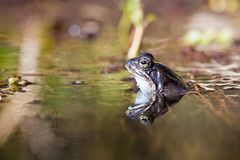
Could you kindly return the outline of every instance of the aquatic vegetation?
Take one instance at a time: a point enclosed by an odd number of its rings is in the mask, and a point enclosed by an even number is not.
[[[130,46],[127,52],[127,59],[129,59],[137,56],[138,51],[141,43],[144,31],[148,24],[152,22],[156,19],[156,16],[153,14],[148,14],[145,18],[141,2],[141,0],[125,0],[125,3],[124,3],[122,8],[123,12],[123,14],[119,24],[120,25],[119,28],[126,31],[124,32],[127,33],[130,29],[131,24],[133,27],[130,38],[131,38],[130,42]],[[124,35],[120,35],[118,36],[122,36]]]
[[[227,65],[222,65],[218,63],[204,63],[196,62],[192,64],[191,68],[182,67],[178,67],[177,70],[181,72],[191,74],[192,79],[188,81],[194,86],[194,90],[199,91],[200,91],[200,88],[206,91],[215,91],[220,88],[224,90],[236,89],[240,89],[240,75],[239,71],[240,67],[239,63],[234,63]]]
[[[187,31],[186,32],[183,37],[181,42],[186,46],[193,46],[198,49],[201,50],[207,50],[211,49],[212,50],[221,51],[225,49],[228,49],[233,46],[235,39],[236,41],[239,37],[238,32],[234,24],[234,21],[231,20],[226,17],[211,13],[205,12],[201,12],[193,15],[189,20],[186,26]]]
[[[211,29],[203,31],[195,30],[191,30],[187,32],[183,39],[183,43],[186,45],[204,46],[207,47],[213,45],[219,45],[225,48],[227,48],[231,46],[234,40],[233,37],[233,33],[230,29],[226,28],[224,28],[220,30],[213,30]]]

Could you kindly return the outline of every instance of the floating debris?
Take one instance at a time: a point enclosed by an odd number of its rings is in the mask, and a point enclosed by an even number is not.
[[[86,83],[85,81],[77,80],[70,83],[73,85],[82,85]]]
[[[238,95],[235,94],[231,95],[227,95],[225,96],[236,98],[240,96]]]
[[[14,85],[12,84],[17,85],[20,80],[21,82],[22,77],[18,76],[14,76],[16,75],[9,77],[7,81],[8,81],[8,85]]]
[[[9,88],[9,91],[15,92],[19,91],[17,92],[23,92],[22,87],[19,86],[14,84],[10,84],[12,85],[9,85],[8,90]]]
[[[21,79],[23,80],[21,80],[16,84],[20,86],[25,86],[35,84],[27,80]]]
[[[202,89],[206,91],[215,91],[217,87],[218,88],[225,90],[236,89],[240,89],[240,74],[239,72],[240,64],[236,61],[229,64],[224,65],[216,62],[207,63],[203,63],[197,62],[191,64],[193,65],[189,68],[181,67],[177,68],[178,71],[185,73],[192,79],[188,81],[189,86],[193,86],[192,87],[195,91],[199,91]]]
[[[35,84],[31,82],[22,78],[23,77],[19,76],[14,75],[14,76],[9,77],[7,81],[8,83],[8,85],[12,85],[25,86],[33,84]]]
[[[203,89],[207,91],[215,91],[215,89],[213,88],[208,87],[208,84],[200,83],[196,83],[196,85]],[[198,90],[199,90],[199,89],[198,88]]]
[[[36,99],[32,101],[27,104],[41,104],[43,102],[40,100]]]
[[[224,90],[233,89],[240,89],[240,85],[236,85],[238,86],[229,86],[223,87]]]
[[[5,102],[5,98],[8,96],[6,94],[0,93],[0,102]]]
[[[0,82],[0,92],[1,100],[8,95],[13,95],[15,91],[16,92],[25,92],[25,90],[23,90],[23,87],[27,87],[26,86],[34,84],[34,83],[31,82],[22,78],[23,77],[16,75],[12,75],[14,76],[10,76],[7,80]]]
[[[196,73],[200,75],[208,74],[211,75],[219,75],[223,77],[223,76],[230,77],[240,77],[240,73],[234,71],[238,68],[240,68],[240,64],[234,63],[227,65],[222,65],[218,63],[214,62],[210,63],[204,63],[196,62],[192,64],[191,68],[179,67],[177,69],[178,71],[183,72],[187,72]]]

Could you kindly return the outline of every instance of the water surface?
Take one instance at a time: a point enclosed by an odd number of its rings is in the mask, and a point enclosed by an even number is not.
[[[156,119],[152,125],[146,126],[127,118],[125,114],[126,109],[134,102],[136,93],[127,91],[132,87],[132,83],[121,80],[131,75],[125,70],[109,74],[101,72],[105,67],[118,62],[121,53],[117,44],[115,31],[112,25],[104,29],[99,37],[93,40],[87,41],[69,37],[58,40],[51,34],[51,30],[46,29],[44,23],[40,22],[43,33],[41,41],[39,64],[39,70],[41,74],[36,76],[38,80],[37,85],[40,89],[38,93],[38,101],[28,105],[26,114],[14,129],[13,133],[9,135],[6,142],[0,146],[0,159],[9,160],[62,159],[66,160],[89,159],[115,160],[126,159],[148,159],[152,160],[179,159],[210,159],[214,160],[227,159],[239,159],[240,137],[240,127],[238,123],[240,119],[239,97],[226,96],[225,91],[220,90],[202,95],[186,95],[166,114]],[[0,69],[6,69],[1,75],[1,79],[5,79],[9,74],[17,72],[19,55],[21,48],[20,43],[15,43],[3,39],[0,45]],[[229,90],[228,95],[239,95],[239,90]],[[70,83],[77,80],[84,81],[83,85],[74,85]],[[1,110],[6,107],[6,103],[0,103]]]

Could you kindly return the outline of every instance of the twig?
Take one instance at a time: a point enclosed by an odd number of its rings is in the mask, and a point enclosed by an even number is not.
[[[128,59],[132,58],[136,56],[141,43],[142,38],[144,30],[144,26],[142,25],[137,25],[135,29],[133,40],[130,47],[128,51],[127,57]]]

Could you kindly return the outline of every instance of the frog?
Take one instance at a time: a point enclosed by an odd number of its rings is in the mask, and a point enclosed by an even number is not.
[[[174,100],[179,98],[176,96],[181,96],[185,94],[188,90],[187,87],[181,77],[178,75],[172,70],[166,66],[155,60],[153,54],[146,52],[137,57],[127,60],[127,64],[126,62],[125,67],[130,73],[132,73],[136,81],[137,85],[137,86],[143,93],[160,94],[165,95],[163,96],[168,97],[169,100],[173,99]]]
[[[162,116],[168,112],[170,108],[174,107],[181,99],[184,96],[177,96],[173,102],[172,98],[169,102],[169,99],[161,94],[153,94],[143,93],[140,89],[137,93],[136,99],[134,104],[130,105],[127,109],[125,113],[127,117],[131,120],[135,120],[135,121],[139,122],[144,125],[151,125],[157,117],[161,117]]]

